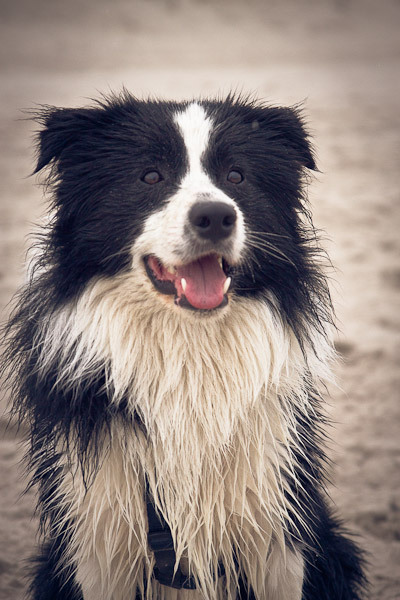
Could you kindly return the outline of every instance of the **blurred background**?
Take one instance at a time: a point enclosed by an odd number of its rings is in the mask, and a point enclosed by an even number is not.
[[[103,93],[120,90],[123,85],[139,97],[153,96],[178,99],[227,94],[231,89],[253,94],[276,105],[303,102],[318,156],[320,171],[309,189],[316,226],[323,230],[324,243],[336,268],[331,280],[340,331],[335,342],[343,360],[336,366],[338,386],[331,389],[328,410],[334,423],[330,453],[334,460],[332,475],[335,485],[328,488],[348,526],[360,536],[360,542],[370,555],[371,600],[392,600],[400,598],[400,469],[399,434],[400,260],[399,143],[400,121],[400,1],[394,0],[97,0],[0,0],[0,290],[1,320],[7,317],[10,299],[23,280],[27,236],[45,209],[42,190],[29,175],[34,167],[33,135],[35,127],[21,111],[38,105],[81,106]],[[21,600],[25,592],[24,563],[35,545],[34,493],[20,497],[26,483],[21,466],[23,431],[17,432],[13,424],[6,429],[6,417],[1,415],[0,458],[0,600]]]

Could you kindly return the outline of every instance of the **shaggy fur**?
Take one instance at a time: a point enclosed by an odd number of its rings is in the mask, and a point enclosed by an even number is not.
[[[323,488],[322,416],[319,399],[333,356],[329,332],[332,321],[329,294],[319,263],[320,252],[304,197],[305,170],[316,166],[298,109],[275,108],[231,96],[224,100],[173,103],[138,100],[126,93],[84,109],[45,108],[37,117],[41,125],[37,171],[50,164],[47,182],[51,196],[50,219],[29,281],[8,326],[8,365],[13,386],[15,412],[31,426],[29,465],[37,489],[44,540],[32,580],[31,595],[36,600],[124,600],[135,598],[149,600],[358,600],[364,586],[359,549],[344,535],[328,507]],[[155,559],[147,539],[146,488],[171,533],[178,567],[195,581],[195,590],[176,589],[159,583],[154,575]],[[222,229],[210,234],[207,229],[215,207],[226,212]],[[209,212],[196,221],[192,214],[205,206]]]

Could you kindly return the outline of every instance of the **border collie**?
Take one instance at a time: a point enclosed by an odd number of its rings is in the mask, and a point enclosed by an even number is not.
[[[317,167],[299,108],[274,107],[241,97],[184,102],[140,101],[125,91],[81,110],[46,107],[34,116],[39,123],[37,172],[48,166],[46,183],[51,204],[32,272],[8,326],[7,363],[13,387],[15,413],[30,425],[29,466],[37,493],[43,540],[32,578],[31,598],[43,600],[353,600],[361,598],[364,580],[360,552],[329,509],[324,490],[323,416],[319,396],[330,373],[332,309],[319,246],[306,201],[307,172]]]

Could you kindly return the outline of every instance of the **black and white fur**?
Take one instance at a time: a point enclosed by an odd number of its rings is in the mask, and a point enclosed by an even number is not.
[[[15,412],[31,426],[29,461],[33,484],[38,488],[43,540],[30,590],[34,600],[165,600],[355,600],[361,598],[363,579],[359,550],[345,535],[325,502],[320,391],[329,374],[333,354],[330,337],[331,306],[326,282],[319,265],[320,251],[305,200],[306,169],[316,169],[308,138],[298,109],[273,107],[231,96],[224,100],[183,102],[140,101],[126,92],[84,109],[45,108],[36,116],[42,127],[39,134],[37,172],[49,165],[50,217],[41,240],[33,271],[8,327],[8,365],[13,382]],[[147,543],[146,482],[156,507],[171,530],[178,566],[195,580],[196,590],[180,590],[160,584],[153,575],[154,557]],[[210,301],[210,281],[200,285],[199,272],[207,279],[210,273],[219,300]],[[192,281],[179,276],[190,264],[198,269]],[[192,302],[187,301],[188,285],[196,287]],[[225,575],[216,575],[222,562]]]

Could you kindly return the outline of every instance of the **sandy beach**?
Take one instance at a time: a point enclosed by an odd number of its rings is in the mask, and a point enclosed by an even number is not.
[[[400,183],[399,179],[400,87],[400,3],[396,0],[263,0],[89,0],[85,2],[53,0],[0,0],[0,295],[1,321],[7,318],[11,298],[24,279],[24,259],[31,232],[46,208],[42,189],[30,174],[34,168],[33,137],[36,127],[22,111],[43,104],[80,107],[101,94],[126,88],[139,97],[155,96],[178,99],[226,94],[233,89],[253,94],[273,104],[303,104],[315,145],[320,170],[311,184],[309,194],[316,222],[335,268],[330,274],[331,288],[338,319],[336,345],[341,358],[336,367],[337,386],[331,386],[326,408],[333,422],[329,452],[333,462],[329,491],[346,523],[359,537],[359,542],[369,554],[370,600],[400,599],[400,404],[399,400],[400,310]],[[7,394],[2,395],[0,416],[0,600],[22,600],[26,590],[25,563],[34,550],[37,526],[34,490],[22,495],[27,482],[21,463],[24,431],[6,423]]]

